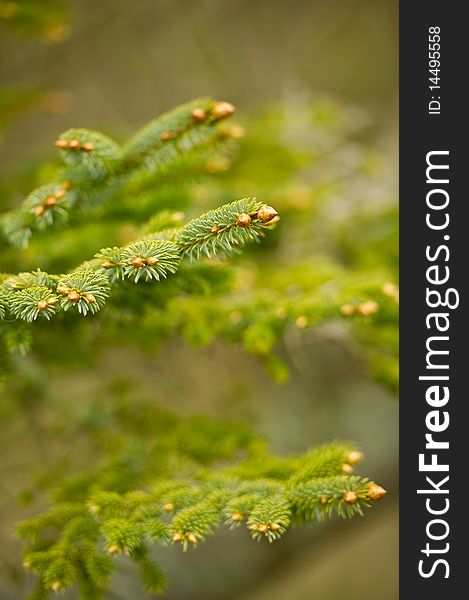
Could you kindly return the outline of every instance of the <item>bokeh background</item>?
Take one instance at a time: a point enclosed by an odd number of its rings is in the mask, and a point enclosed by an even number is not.
[[[69,3],[39,35],[11,19],[3,1],[0,5],[0,80],[2,89],[10,89],[5,122],[0,123],[0,190],[9,194],[2,207],[14,206],[25,190],[8,183],[53,154],[50,142],[64,129],[76,125],[105,131],[121,139],[165,109],[203,94],[226,99],[236,104],[240,121],[245,123],[277,107],[294,111],[327,96],[347,108],[349,117],[366,124],[361,138],[380,160],[369,189],[360,188],[371,207],[378,197],[388,199],[396,196],[397,2],[390,0],[256,0],[134,0],[81,0]],[[159,376],[145,381],[148,394],[162,381],[170,382],[159,402],[187,414],[203,412],[249,418],[277,452],[300,452],[310,445],[337,438],[354,439],[367,455],[362,471],[384,484],[390,494],[365,517],[351,522],[336,521],[290,532],[281,542],[272,545],[251,543],[241,531],[221,533],[184,557],[178,548],[168,548],[159,558],[171,581],[167,600],[281,600],[397,599],[397,403],[390,392],[368,378],[356,356],[337,344],[334,335],[317,337],[312,333],[289,341],[294,376],[280,387],[243,351],[220,344],[202,351],[176,342],[151,360],[151,370]],[[19,418],[1,432],[1,551],[0,599],[24,598],[30,583],[19,571],[20,546],[11,533],[14,522],[25,514],[16,499],[41,461],[29,429]],[[145,597],[125,565],[109,598],[135,600]],[[57,384],[74,388],[76,396],[85,395],[96,382],[69,379]],[[117,350],[109,360],[113,372],[129,366],[129,354]],[[181,367],[175,387],[171,369],[176,360]],[[243,374],[234,394],[232,369]],[[216,370],[217,386],[206,388]],[[246,384],[256,380],[255,394]]]

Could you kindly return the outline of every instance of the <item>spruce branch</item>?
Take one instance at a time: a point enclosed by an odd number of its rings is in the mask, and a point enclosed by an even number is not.
[[[208,212],[188,223],[176,237],[183,252],[193,258],[198,258],[203,254],[210,257],[220,252],[233,252],[250,241],[258,241],[268,227],[277,216],[275,209],[260,202],[255,199],[245,198]]]
[[[167,155],[176,156],[181,151],[188,151],[205,141],[206,136],[212,133],[211,129],[214,124],[222,119],[229,117],[235,110],[234,106],[225,102],[215,102],[209,99],[201,98],[181,106],[165,114],[149,123],[132,137],[124,146],[124,156],[127,163],[132,164],[139,163],[142,159],[165,162]],[[157,157],[160,150],[164,157]],[[202,135],[198,137],[198,133],[202,128]]]
[[[70,170],[69,173],[73,180],[86,182],[90,181],[97,182],[111,176],[119,171],[120,164],[122,160],[122,150],[116,142],[102,133],[85,129],[69,129],[60,135],[54,144],[58,148],[61,157]]]
[[[57,173],[57,183],[36,189],[19,209],[2,216],[2,228],[14,245],[25,246],[31,233],[72,223],[64,238],[70,249],[80,255],[87,236],[97,231],[100,242],[88,252],[92,257],[65,274],[50,274],[40,270],[0,276],[0,317],[8,321],[1,324],[0,349],[27,349],[33,332],[37,342],[48,341],[32,359],[47,363],[67,329],[72,346],[93,355],[78,337],[94,329],[91,317],[113,297],[106,317],[99,315],[101,329],[95,345],[124,340],[145,349],[181,333],[191,344],[206,345],[218,337],[240,345],[259,358],[280,381],[287,370],[273,352],[280,339],[287,354],[314,327],[314,336],[322,336],[320,324],[334,322],[333,331],[361,340],[372,365],[385,381],[395,364],[398,292],[394,270],[367,265],[348,270],[337,261],[298,259],[300,252],[282,252],[301,243],[299,220],[306,222],[304,200],[295,196],[295,190],[265,185],[283,205],[287,225],[273,261],[272,243],[261,267],[255,256],[249,264],[208,261],[204,258],[237,252],[248,242],[260,240],[278,220],[276,210],[249,197],[212,210],[184,225],[182,210],[194,197],[179,198],[181,187],[165,185],[192,182],[193,174],[226,170],[227,158],[216,153],[238,135],[218,125],[234,111],[230,104],[198,100],[156,120],[122,147],[99,133],[73,129],[59,137],[57,147],[66,168]],[[150,557],[150,549],[174,544],[184,550],[198,546],[221,527],[236,528],[257,542],[275,542],[292,527],[335,517],[357,517],[385,495],[384,487],[353,472],[363,456],[352,443],[334,442],[295,456],[276,456],[244,425],[197,417],[183,419],[156,409],[154,400],[147,406],[130,402],[105,388],[102,398],[93,400],[88,412],[68,402],[66,435],[85,431],[92,440],[90,455],[76,459],[87,471],[62,478],[52,470],[42,482],[52,488],[52,509],[18,526],[26,547],[24,566],[39,577],[32,598],[40,599],[76,585],[82,598],[103,598],[115,569],[124,561],[134,561],[146,591],[161,594],[166,584],[165,576]],[[22,266],[42,255],[39,238],[20,259]],[[57,264],[55,231],[46,234],[53,247],[43,258]],[[333,251],[348,258],[359,244],[354,227],[352,246]],[[106,238],[93,226],[96,219],[114,231]],[[137,220],[146,222],[139,236],[129,232]],[[309,251],[310,231],[304,245]],[[71,316],[61,320],[64,310]]]
[[[2,315],[10,307],[11,317],[31,322],[42,316],[49,320],[59,309],[64,311],[73,310],[84,316],[97,313],[104,305],[111,292],[112,286],[127,277],[135,282],[153,280],[158,281],[176,273],[184,255],[199,258],[203,250],[208,256],[221,252],[228,253],[236,251],[250,240],[257,240],[277,214],[275,210],[252,199],[243,199],[226,205],[203,215],[179,230],[165,229],[163,223],[157,223],[158,230],[124,247],[102,248],[91,260],[84,263],[67,275],[49,274],[40,270],[6,277],[0,285],[2,292]],[[210,224],[215,221],[221,224],[215,232]],[[170,239],[157,239],[161,237]]]
[[[175,175],[188,176],[206,166],[213,153],[206,151],[215,149],[238,134],[218,125],[220,121],[230,116],[235,108],[227,102],[219,102],[208,99],[198,99],[183,105],[151,122],[131,138],[122,148],[111,138],[99,132],[78,128],[66,130],[54,143],[65,166],[64,170],[57,172],[59,181],[39,187],[30,194],[19,208],[2,215],[0,225],[6,239],[14,246],[22,248],[26,247],[33,232],[65,224],[72,213],[77,214],[102,204],[121,191],[131,191],[136,184],[140,190],[146,181],[146,186],[160,186]]]
[[[183,550],[196,546],[223,524],[231,528],[243,525],[254,540],[276,541],[286,533],[290,525],[324,520],[335,515],[344,518],[357,516],[385,495],[386,491],[380,486],[366,478],[349,474],[363,456],[352,444],[336,442],[315,449],[303,455],[282,458],[269,455],[261,443],[251,447],[252,456],[240,462],[236,468],[228,467],[195,470],[193,462],[186,476],[167,479],[163,476],[141,489],[133,489],[134,476],[127,480],[118,463],[114,467],[113,485],[125,488],[120,493],[110,490],[91,491],[109,467],[103,466],[90,481],[90,493],[84,495],[82,500],[71,502],[65,499],[49,512],[20,525],[17,532],[29,543],[25,556],[25,567],[38,574],[48,590],[58,591],[80,581],[85,575],[99,588],[105,586],[113,570],[112,557],[121,553],[137,563],[146,590],[161,593],[166,581],[158,567],[148,560],[148,544],[164,546],[169,543],[180,544]],[[187,428],[181,420],[175,430],[166,432],[157,445],[161,452],[165,444],[164,435],[173,438],[177,430],[183,435]],[[273,465],[270,469],[260,470],[256,478],[252,467],[263,462]],[[350,467],[348,474],[342,474],[345,459]],[[103,546],[108,556],[104,556],[99,549]]]

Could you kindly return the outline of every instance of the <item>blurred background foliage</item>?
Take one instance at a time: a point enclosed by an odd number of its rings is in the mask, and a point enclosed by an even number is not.
[[[38,329],[33,353],[13,355],[14,374],[2,391],[2,502],[1,599],[24,598],[32,582],[20,569],[20,545],[11,534],[13,523],[47,506],[39,490],[93,455],[98,434],[111,421],[117,432],[108,431],[100,452],[112,452],[112,442],[125,432],[132,439],[152,434],[125,419],[130,406],[143,412],[156,405],[186,416],[204,414],[246,421],[267,438],[274,452],[291,453],[333,438],[354,439],[367,455],[362,470],[385,485],[391,493],[363,522],[334,522],[303,530],[293,530],[275,545],[255,544],[240,532],[223,532],[184,557],[172,546],[158,558],[172,581],[167,598],[333,600],[340,598],[397,598],[397,480],[396,331],[393,305],[370,318],[352,317],[353,328],[342,317],[313,328],[315,313],[309,300],[338,280],[347,288],[343,303],[355,299],[378,299],[383,306],[382,282],[397,281],[396,147],[396,6],[393,1],[278,1],[213,0],[64,2],[31,0],[8,2],[0,1],[0,201],[2,211],[16,207],[33,187],[49,180],[56,158],[50,142],[64,129],[75,125],[101,130],[121,140],[152,117],[178,103],[206,94],[231,100],[238,106],[237,122],[247,130],[235,151],[211,159],[202,175],[175,183],[165,190],[149,189],[147,201],[109,208],[73,223],[73,227],[41,234],[25,252],[2,246],[1,271],[14,272],[39,266],[56,271],[70,269],[103,246],[128,242],[157,207],[193,214],[249,194],[274,205],[282,215],[281,223],[261,245],[244,253],[218,282],[220,306],[201,292],[197,318],[184,318],[184,296],[176,296],[162,323],[147,316],[137,329],[124,319],[100,336],[92,319],[73,332],[51,327]],[[269,305],[285,301],[288,318],[278,339],[252,327]],[[127,563],[108,598],[144,598]],[[243,330],[242,346],[223,334],[217,311]],[[245,314],[238,304],[254,290],[258,298],[254,314]],[[123,417],[108,416],[112,407],[120,407]]]

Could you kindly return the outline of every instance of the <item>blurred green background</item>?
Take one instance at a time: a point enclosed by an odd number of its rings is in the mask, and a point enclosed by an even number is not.
[[[327,95],[357,111],[351,116],[364,124],[362,139],[381,159],[369,190],[362,183],[362,202],[374,205],[379,197],[396,197],[397,37],[397,2],[386,0],[310,0],[285,2],[262,0],[164,0],[81,0],[70,3],[38,32],[16,24],[2,1],[0,5],[0,89],[9,91],[5,122],[0,122],[0,185],[10,193],[2,199],[2,209],[16,204],[28,187],[27,171],[54,153],[50,142],[67,127],[81,126],[104,131],[122,139],[149,119],[179,103],[204,94],[235,102],[241,123],[278,106],[294,111]],[[162,381],[168,381],[167,404],[187,413],[207,412],[250,419],[278,452],[301,451],[307,446],[336,438],[355,439],[367,456],[362,470],[382,483],[391,493],[362,520],[331,523],[291,532],[276,545],[254,544],[240,532],[222,532],[195,551],[183,555],[173,546],[158,557],[172,582],[167,599],[248,600],[320,600],[397,599],[397,403],[387,391],[367,378],[356,357],[335,341],[334,331],[318,340],[313,331],[287,341],[294,374],[288,383],[278,387],[243,351],[221,344],[201,351],[176,342],[165,349],[165,355],[150,359],[153,376],[145,382],[149,392]],[[30,582],[18,569],[20,546],[11,534],[13,522],[25,516],[16,499],[37,466],[37,447],[26,424],[19,418],[1,433],[1,552],[0,599],[24,598]],[[135,600],[144,597],[125,564],[109,598]],[[232,376],[219,365],[224,364],[244,374],[233,402]],[[68,380],[77,398],[95,384],[91,376],[90,381]],[[117,373],[133,359],[116,352],[110,363]],[[216,369],[217,389],[204,390]],[[254,396],[242,386],[254,379],[257,383]],[[176,376],[170,371],[175,362],[184,366]],[[353,161],[353,143],[347,156]],[[244,191],[255,196],[256,188]]]

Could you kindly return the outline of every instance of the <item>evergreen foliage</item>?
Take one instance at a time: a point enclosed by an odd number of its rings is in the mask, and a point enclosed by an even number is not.
[[[351,346],[364,358],[374,376],[394,391],[397,379],[397,307],[394,214],[384,219],[382,207],[372,217],[355,209],[353,225],[319,210],[320,201],[337,196],[334,179],[317,182],[314,199],[306,198],[298,182],[290,189],[284,182],[311,163],[327,174],[327,164],[320,163],[345,133],[328,128],[330,106],[317,106],[313,116],[313,131],[326,129],[324,138],[318,137],[318,156],[312,157],[276,138],[269,119],[259,124],[237,163],[236,143],[243,134],[239,127],[224,124],[235,108],[229,103],[199,98],[151,122],[121,146],[102,133],[70,128],[55,141],[62,164],[50,164],[39,177],[37,188],[1,218],[6,273],[0,276],[0,338],[11,402],[46,406],[51,387],[45,373],[59,359],[66,368],[88,370],[103,349],[123,341],[149,352],[178,336],[202,348],[219,339],[238,345],[257,357],[279,382],[288,378],[288,367],[277,349],[290,338],[331,324],[340,327]],[[161,594],[167,583],[154,558],[152,548],[176,543],[184,550],[197,546],[221,526],[245,528],[253,540],[272,542],[282,537],[290,526],[319,521],[335,515],[346,518],[360,515],[386,492],[375,482],[352,472],[363,456],[353,444],[334,442],[297,455],[283,457],[272,454],[265,443],[245,424],[201,417],[184,418],[143,403],[131,404],[116,390],[110,407],[97,395],[77,402],[71,389],[65,405],[56,411],[50,431],[71,443],[83,428],[90,432],[89,450],[65,466],[49,467],[40,484],[51,493],[52,507],[17,527],[26,546],[24,567],[38,575],[35,600],[77,584],[81,598],[102,598],[116,567],[116,556],[124,555],[136,563],[145,590]],[[263,199],[241,198],[250,184],[251,157],[256,156],[256,188]],[[369,242],[383,226],[374,255],[369,256]],[[258,253],[247,246],[250,241],[261,241]],[[34,375],[25,375],[24,360]],[[262,160],[272,163],[264,174]],[[287,227],[276,226],[281,216]]]
[[[198,431],[175,417],[159,415],[164,421],[165,429],[159,428],[159,438],[149,450],[149,464],[157,460],[157,466],[139,465],[141,457],[134,455],[134,462],[123,469],[119,458],[94,472],[76,476],[56,491],[56,506],[48,512],[21,524],[18,531],[27,544],[24,567],[40,575],[37,594],[51,589],[57,591],[76,583],[83,589],[92,590],[95,598],[100,596],[114,570],[110,557],[122,554],[133,560],[144,569],[143,583],[148,591],[161,591],[166,583],[158,568],[152,573],[153,563],[148,562],[149,547],[155,545],[180,544],[183,550],[196,546],[223,524],[232,527],[245,526],[253,540],[276,541],[286,532],[291,523],[318,521],[336,515],[347,518],[363,514],[363,510],[385,495],[385,490],[367,478],[351,475],[352,465],[360,460],[361,454],[351,445],[337,443],[317,448],[303,455],[282,458],[269,455],[264,444],[243,426],[233,423],[205,423],[206,428],[215,427],[226,435],[209,447],[203,444]],[[240,450],[247,456],[235,465],[217,466],[215,462],[222,457],[232,462]]]

